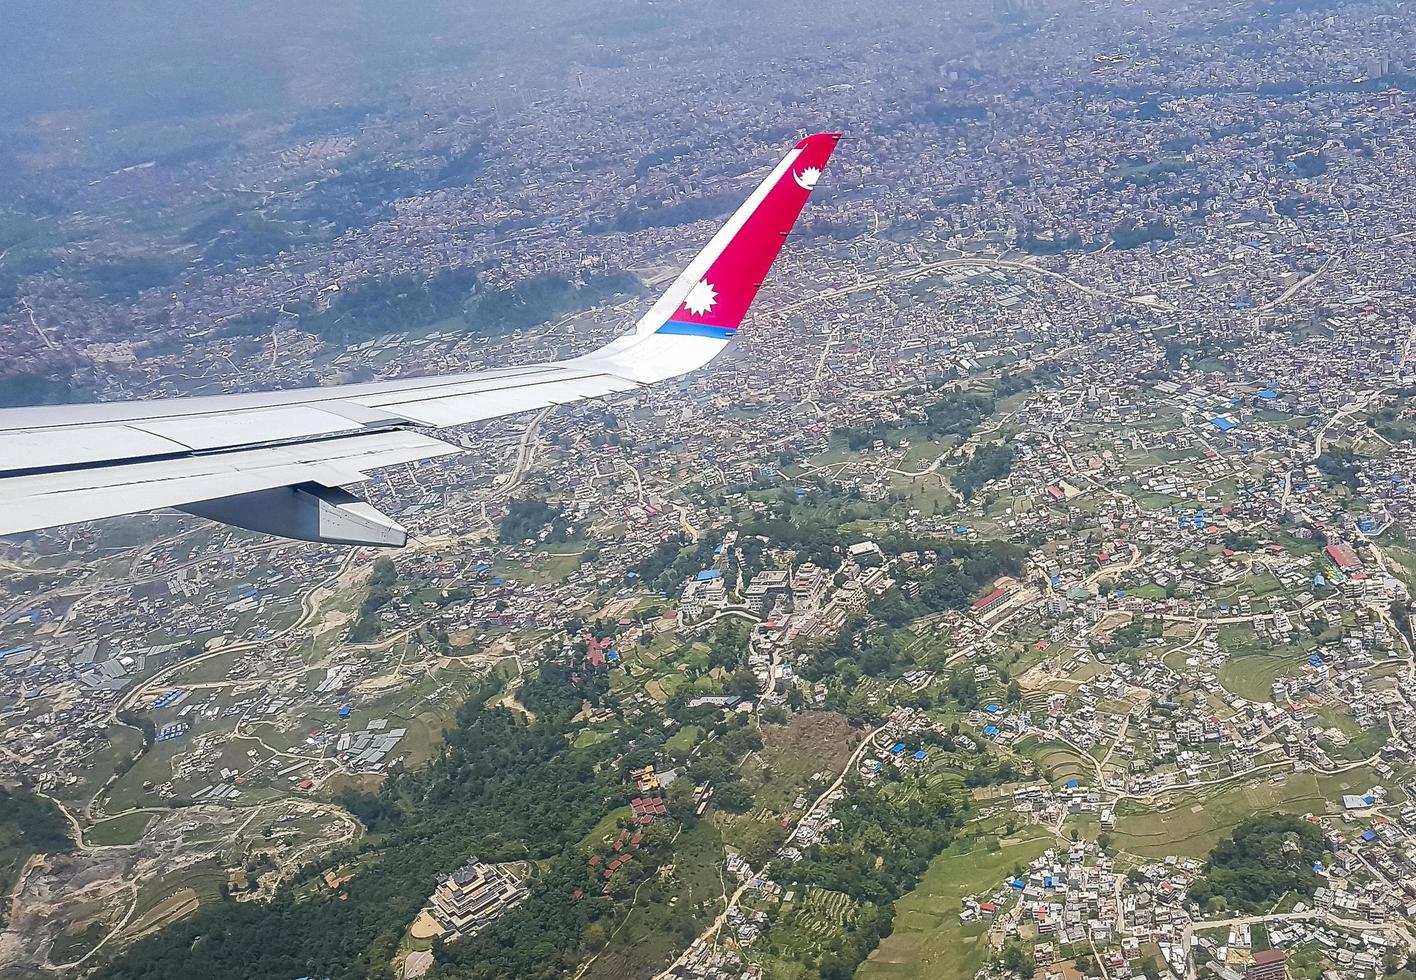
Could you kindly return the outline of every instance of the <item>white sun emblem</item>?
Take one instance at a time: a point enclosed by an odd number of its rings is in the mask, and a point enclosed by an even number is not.
[[[799,186],[809,191],[814,188],[821,174],[821,169],[814,167],[808,167],[799,173],[794,173],[794,178]]]
[[[715,304],[717,300],[717,295],[714,287],[705,280],[700,279],[691,289],[684,300],[684,306],[692,314],[700,316],[708,312]]]

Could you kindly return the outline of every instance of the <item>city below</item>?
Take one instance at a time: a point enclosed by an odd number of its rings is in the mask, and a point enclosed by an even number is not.
[[[846,133],[827,166],[795,181],[810,200],[726,351],[701,370],[440,431],[457,452],[373,470],[356,491],[409,533],[402,549],[303,543],[161,510],[0,537],[0,980],[395,978],[634,980],[1416,980],[1416,222],[1416,13],[1396,0],[963,0],[956,4],[539,4],[395,11],[370,0],[287,11],[267,0],[196,14],[163,2],[145,14],[18,13],[15,76],[0,81],[0,404],[11,406],[253,392],[523,366],[583,355],[628,332],[790,148],[807,133]],[[680,309],[712,312],[699,281]],[[0,459],[0,478],[34,461]]]

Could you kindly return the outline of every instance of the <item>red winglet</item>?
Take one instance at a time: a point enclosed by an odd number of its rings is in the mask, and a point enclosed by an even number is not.
[[[835,133],[818,133],[801,139],[759,190],[732,219],[740,224],[660,332],[673,333],[716,333],[729,336],[739,326],[842,135]]]

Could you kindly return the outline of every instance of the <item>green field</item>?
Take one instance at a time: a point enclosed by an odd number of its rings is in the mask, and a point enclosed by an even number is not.
[[[1117,848],[1141,857],[1160,858],[1170,855],[1202,858],[1244,819],[1255,812],[1304,814],[1325,812],[1327,803],[1335,799],[1334,788],[1310,773],[1286,775],[1280,784],[1269,781],[1271,777],[1205,794],[1189,794],[1163,809],[1150,808],[1125,800],[1117,807],[1117,823],[1113,838]],[[1364,773],[1356,770],[1348,776],[1360,783]]]
[[[609,733],[590,729],[582,729],[575,737],[573,741],[574,747],[579,749],[590,748],[607,740],[611,737]]]
[[[100,821],[87,829],[84,834],[86,844],[99,846],[133,844],[139,840],[153,819],[154,814],[143,812],[131,812]]]
[[[989,848],[999,841],[991,835],[959,839],[932,862],[916,888],[895,902],[894,930],[858,969],[857,980],[903,980],[922,977],[926,980],[970,980],[982,964],[986,953],[985,924],[960,922],[959,915],[961,898],[1001,884],[1016,863],[1028,863],[1059,841],[1039,827],[1026,827],[995,850]]]
[[[1255,653],[1234,657],[1223,664],[1218,673],[1219,682],[1228,690],[1251,701],[1260,702],[1270,702],[1272,684],[1276,678],[1293,675],[1306,660],[1307,653],[1289,648],[1282,648],[1271,654]]]
[[[113,774],[114,767],[122,761],[131,758],[142,746],[142,734],[138,730],[115,724],[107,730],[108,744],[87,757],[75,767],[75,774],[80,777],[76,782],[58,787],[53,794],[56,798],[69,803],[85,804]]]
[[[79,959],[95,947],[109,931],[108,925],[103,921],[93,920],[76,929],[65,929],[55,940],[49,959],[56,964],[69,964]]]
[[[684,756],[692,750],[701,733],[701,729],[694,725],[688,725],[677,732],[665,742],[665,751],[676,756]]]

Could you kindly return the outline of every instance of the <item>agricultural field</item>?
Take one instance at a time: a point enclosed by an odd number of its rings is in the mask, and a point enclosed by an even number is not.
[[[970,980],[987,955],[986,925],[959,921],[961,898],[998,885],[1017,863],[1027,863],[1062,841],[1038,827],[1027,826],[1001,841],[994,831],[979,830],[961,838],[932,862],[916,888],[895,902],[894,930],[856,972],[859,980]]]
[[[1096,782],[1096,768],[1089,760],[1074,749],[1059,742],[1050,741],[1028,745],[1020,744],[1015,748],[1035,761],[1044,779],[1055,788],[1063,786],[1068,780],[1076,779],[1085,785]]]
[[[788,955],[791,961],[800,961],[818,958],[836,948],[839,938],[856,918],[860,907],[846,894],[810,885],[794,896],[794,901],[784,904],[772,928],[771,940],[773,948]]]
[[[1340,806],[1340,794],[1356,790],[1337,790],[1337,782],[1308,773],[1260,775],[1240,785],[1232,785],[1206,793],[1185,794],[1159,809],[1124,800],[1116,806],[1117,823],[1113,838],[1116,848],[1145,859],[1159,859],[1172,855],[1202,858],[1246,817],[1255,812],[1326,813]],[[1341,782],[1351,786],[1369,786],[1354,772]]]

